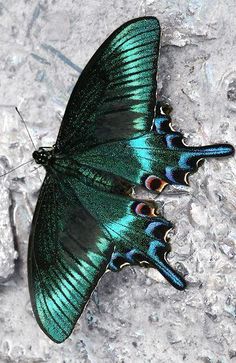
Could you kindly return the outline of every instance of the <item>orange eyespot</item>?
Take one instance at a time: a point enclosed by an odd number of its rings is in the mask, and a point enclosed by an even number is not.
[[[153,175],[150,175],[145,181],[145,187],[150,190],[153,191],[159,192],[160,193],[165,187],[168,183],[161,179]]]
[[[155,208],[145,203],[141,202],[142,203],[138,203],[135,208],[135,213],[138,215],[150,217],[153,217],[157,215],[156,210]]]

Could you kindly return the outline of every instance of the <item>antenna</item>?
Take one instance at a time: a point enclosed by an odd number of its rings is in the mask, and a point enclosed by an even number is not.
[[[22,116],[17,107],[15,107],[16,112],[17,112],[20,117],[20,118],[23,123],[28,135],[35,150],[36,150],[36,147],[30,133],[25,121]],[[34,161],[34,159],[31,159],[21,164],[14,168],[0,175],[0,178],[7,175],[21,167],[29,163]],[[38,172],[39,178],[42,181],[39,173]],[[39,169],[37,168],[33,169],[35,170]]]
[[[35,150],[36,150],[36,147],[33,140],[31,136],[28,128],[25,121],[22,116],[17,107],[15,107],[16,112],[19,114],[20,118],[23,123],[28,135]]]
[[[16,112],[17,112],[20,117],[20,118],[23,123],[28,135],[35,150],[36,150],[36,147],[34,142],[32,138],[26,123],[20,112],[16,106],[15,108]],[[2,175],[5,175],[19,168],[19,167],[24,165],[31,161],[35,161],[32,159],[31,160],[19,166],[4,174]],[[38,171],[38,168],[35,168],[35,170],[37,170],[38,175],[41,182],[42,182],[40,175]]]
[[[12,169],[7,172],[6,172],[1,175],[0,176],[1,177],[2,177],[10,173],[23,166],[33,161],[33,159],[30,159],[30,160]]]

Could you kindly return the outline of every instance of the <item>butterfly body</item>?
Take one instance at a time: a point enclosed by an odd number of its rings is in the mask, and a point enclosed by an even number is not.
[[[32,155],[32,156],[37,164],[39,164],[45,167],[45,168],[51,164],[53,163],[54,157],[54,152],[53,148],[49,148],[49,150],[42,147],[38,148],[40,149],[34,151]]]
[[[156,268],[173,286],[180,290],[185,288],[185,280],[167,263],[166,256],[171,249],[166,237],[173,225],[160,215],[155,204],[142,198],[135,201],[133,191],[135,186],[140,185],[148,190],[159,193],[169,184],[188,185],[188,176],[197,170],[200,160],[207,157],[231,155],[234,150],[231,145],[223,144],[195,147],[186,146],[183,140],[183,135],[173,130],[168,109],[161,107],[161,103],[156,98],[156,82],[160,37],[160,25],[155,17],[145,17],[132,20],[119,28],[107,39],[90,60],[79,78],[69,100],[54,148],[41,148],[33,153],[36,163],[43,165],[46,173],[35,210],[31,229],[28,254],[28,271],[29,287],[34,314],[42,330],[54,341],[58,343],[62,342],[70,335],[90,296],[101,277],[107,270],[118,271],[127,264]]]

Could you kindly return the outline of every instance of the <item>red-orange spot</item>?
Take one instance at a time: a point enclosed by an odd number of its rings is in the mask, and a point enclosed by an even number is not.
[[[155,208],[152,207],[146,204],[141,202],[142,203],[138,203],[135,209],[135,213],[139,215],[151,217],[156,216],[156,212]]]
[[[145,187],[150,190],[155,191],[160,193],[168,183],[161,179],[153,175],[150,175],[145,181]]]

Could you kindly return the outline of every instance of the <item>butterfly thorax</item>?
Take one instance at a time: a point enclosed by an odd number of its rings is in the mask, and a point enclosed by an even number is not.
[[[54,158],[54,148],[47,148],[40,147],[39,149],[34,151],[32,155],[36,163],[45,166],[47,166],[53,162]]]
[[[132,185],[128,182],[116,176],[93,167],[87,166],[80,162],[80,158],[64,156],[56,152],[56,150],[54,147],[50,148],[46,148],[40,147],[39,149],[34,151],[32,155],[36,163],[41,165],[52,175],[62,176],[71,178],[71,181],[77,179],[78,182],[82,182],[83,184],[92,186],[96,189],[118,194],[127,195],[132,194]]]

